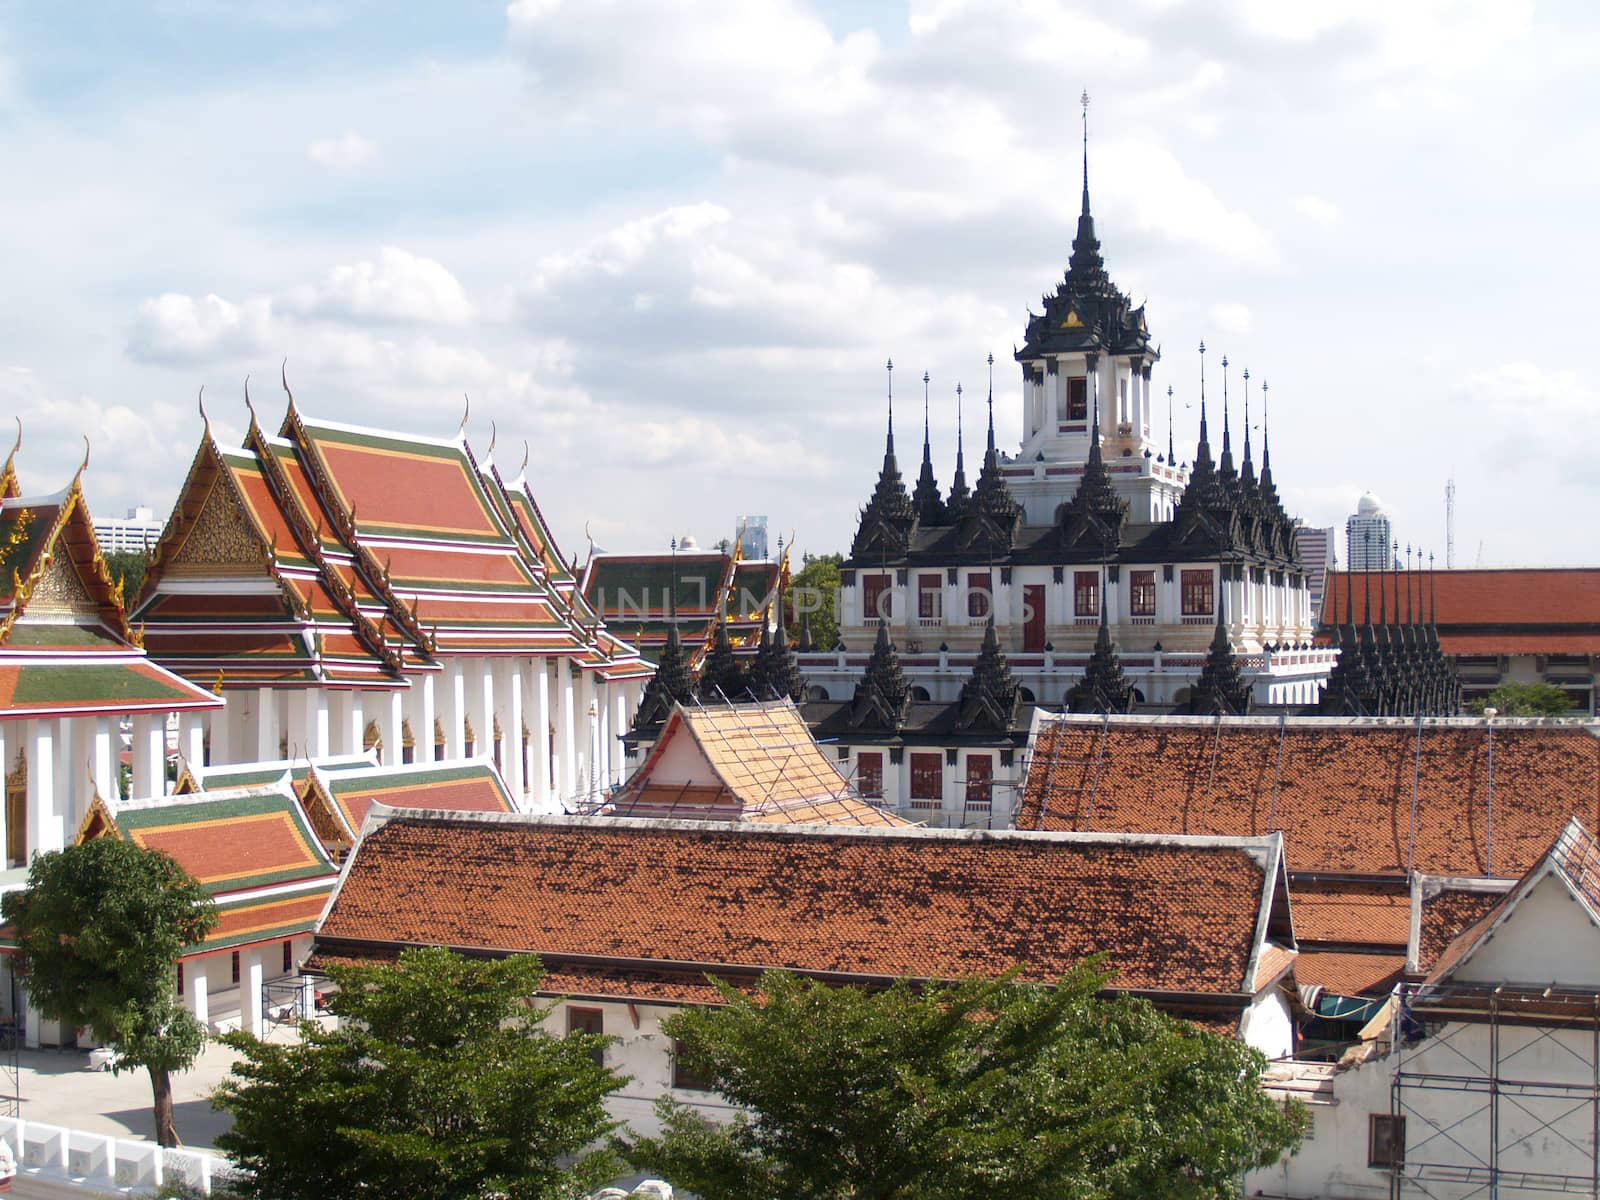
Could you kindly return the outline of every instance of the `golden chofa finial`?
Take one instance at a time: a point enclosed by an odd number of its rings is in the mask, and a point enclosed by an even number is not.
[[[464,393],[464,410],[458,430],[458,439],[464,437],[470,415],[470,396]]]

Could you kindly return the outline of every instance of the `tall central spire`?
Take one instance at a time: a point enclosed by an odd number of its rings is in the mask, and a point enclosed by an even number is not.
[[[946,509],[939,488],[931,459],[930,426],[929,374],[926,370],[923,377],[924,387],[924,445],[920,473],[912,498],[919,519],[923,525],[934,525],[943,523],[946,518]]]
[[[1089,97],[1086,89],[1081,96],[1083,131],[1083,169],[1080,216],[1070,258],[1066,284],[1069,291],[1081,297],[1109,297],[1115,293],[1100,253],[1100,244],[1095,233],[1089,198],[1087,157],[1087,117]]]
[[[893,363],[891,358],[886,361],[886,365],[888,400],[888,428],[886,446],[886,463],[893,458],[895,452],[894,447],[892,382]]]
[[[970,497],[970,491],[965,475],[962,430],[962,385],[958,382],[956,388],[957,410],[957,452],[955,470],[946,504],[947,512],[950,519],[958,521],[964,513]]]
[[[1087,148],[1087,113],[1090,101],[1086,88],[1081,95],[1080,102],[1082,109],[1082,194],[1081,215],[1087,218],[1090,214],[1090,205],[1088,181]]]

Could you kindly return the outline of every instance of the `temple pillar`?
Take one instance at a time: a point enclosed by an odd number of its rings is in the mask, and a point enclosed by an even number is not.
[[[412,731],[414,739],[414,762],[433,762],[435,755],[435,726],[438,721],[438,675],[431,672],[416,678],[415,685],[416,713],[412,721]]]
[[[280,756],[276,698],[273,689],[262,687],[256,689],[254,699],[254,760],[262,762],[277,760]]]
[[[374,706],[380,724],[383,746],[381,758],[385,765],[399,765],[403,759],[403,747],[406,692],[396,689],[384,694],[384,698]]]
[[[166,744],[164,715],[138,714],[132,718],[132,773],[130,783],[130,798],[148,798],[159,797],[165,793],[165,758]]]
[[[201,957],[184,961],[186,992],[186,1004],[198,1022],[203,1026],[209,1026],[209,959]]]
[[[541,657],[536,660],[532,692],[533,705],[529,723],[529,735],[533,742],[532,771],[529,792],[536,802],[536,811],[551,811],[551,729],[549,658]]]
[[[206,713],[201,719],[204,723],[202,747],[209,743],[209,752],[201,754],[206,765],[215,764],[220,765],[232,762],[230,751],[228,708],[224,706],[223,710],[213,710]]]
[[[28,832],[26,858],[31,859],[32,852],[63,849],[65,835],[64,822],[58,808],[56,759],[58,722],[51,720],[27,721],[27,810]]]
[[[446,759],[458,759],[464,757],[466,713],[466,691],[462,660],[453,658],[447,660],[445,670],[436,692],[437,719],[443,727]],[[430,743],[433,735],[430,730]]]
[[[524,747],[523,732],[525,721],[522,663],[520,659],[498,660],[498,688],[501,699],[503,741],[501,772],[516,808],[523,809],[527,782],[524,773]]]
[[[329,694],[330,726],[330,753],[337,755],[352,755],[362,753],[364,734],[363,708],[359,701],[359,694],[349,690],[341,690]]]
[[[178,714],[178,751],[185,763],[192,768],[199,768],[205,766],[205,713],[193,711],[183,711]]]
[[[241,1029],[258,1037],[264,1034],[263,1005],[264,968],[261,947],[241,948],[240,1009]]]
[[[110,717],[100,716],[84,723],[85,752],[90,783],[93,791],[105,800],[114,802],[120,798],[119,777],[119,757],[120,739]],[[86,813],[90,802],[90,796],[86,793],[71,815],[73,829]]]
[[[572,666],[565,658],[557,661],[557,681],[560,692],[559,723],[558,729],[561,773],[559,799],[566,800],[575,794],[578,784],[577,767],[575,697]]]
[[[494,754],[494,724],[496,712],[493,660],[486,658],[469,659],[462,665],[467,709],[475,734],[475,750],[478,755],[493,760]]]
[[[320,688],[304,688],[292,692],[289,706],[290,720],[288,755],[292,758],[319,759],[330,755],[331,727],[328,693]]]
[[[626,762],[624,745],[620,739],[628,730],[630,717],[633,709],[630,704],[631,682],[623,681],[613,685],[615,692],[615,703],[611,744],[613,768],[612,779],[613,784],[620,784],[626,777]]]

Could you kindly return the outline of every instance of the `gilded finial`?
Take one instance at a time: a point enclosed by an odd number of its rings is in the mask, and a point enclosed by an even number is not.
[[[295,406],[295,400],[292,391],[287,383],[286,372],[286,367],[287,359],[285,356],[280,365],[280,379],[282,387],[288,397],[290,409],[293,410]]]
[[[497,423],[492,419],[491,422],[491,435],[486,454],[492,457],[497,441]]]
[[[458,430],[458,438],[464,437],[470,414],[470,396],[464,393],[464,410]]]
[[[244,380],[244,401],[251,418],[252,425],[257,425],[257,415],[253,407],[249,389],[250,376],[247,374]]]
[[[78,474],[81,475],[86,469],[89,463],[91,447],[89,436],[84,435],[85,451],[82,461],[78,469]]]
[[[13,456],[20,450],[22,444],[23,430],[23,424],[21,416],[16,416],[17,434],[15,442],[11,452]]]
[[[524,456],[519,471],[519,475],[525,475],[526,470],[530,457],[530,450],[529,443],[525,438],[524,443]]]
[[[210,434],[210,426],[209,417],[204,407],[204,385],[201,385],[198,395],[197,404],[199,412],[203,422],[205,435],[209,438]]]

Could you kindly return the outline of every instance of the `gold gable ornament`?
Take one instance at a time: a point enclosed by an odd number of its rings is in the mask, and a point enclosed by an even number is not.
[[[1084,328],[1085,324],[1075,308],[1069,310],[1067,317],[1062,323],[1062,328],[1073,329]]]

